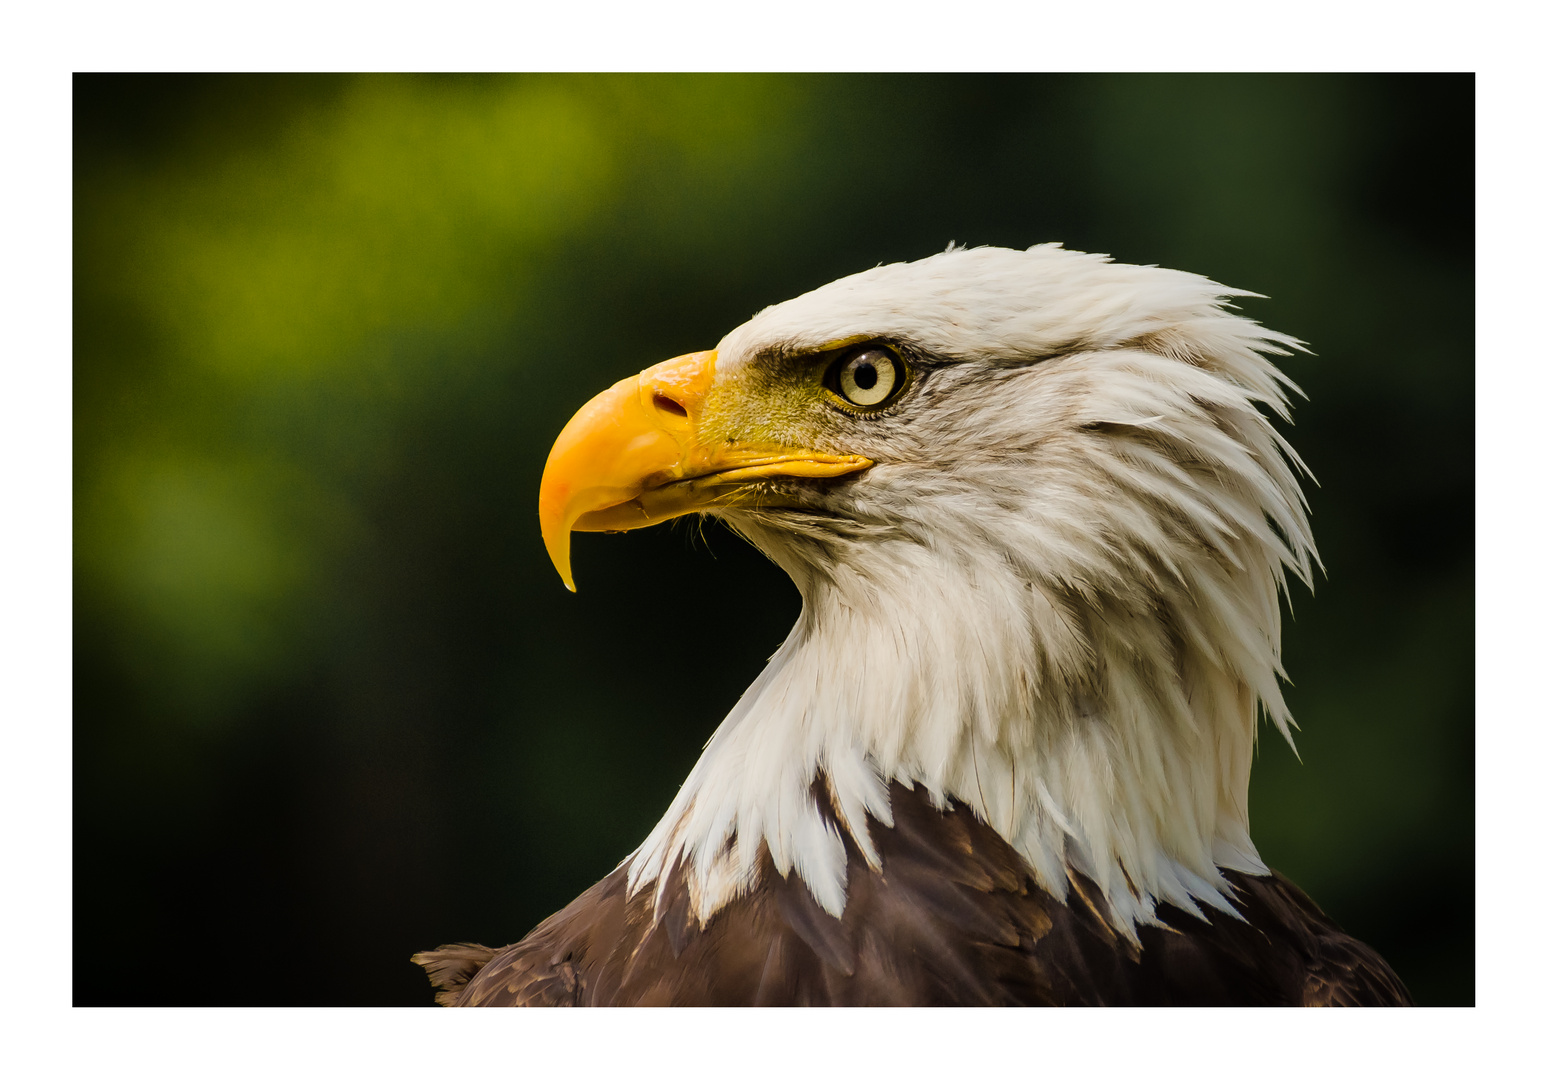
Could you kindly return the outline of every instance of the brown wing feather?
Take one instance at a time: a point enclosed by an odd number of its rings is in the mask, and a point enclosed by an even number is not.
[[[496,954],[496,950],[472,943],[461,943],[418,953],[411,958],[413,962],[424,967],[433,987],[437,989],[436,1000],[438,1004],[449,1006],[458,1005],[462,991],[470,979],[484,967]]]
[[[824,912],[799,878],[781,878],[764,852],[758,887],[722,908],[702,927],[693,916],[680,872],[667,880],[660,917],[654,917],[652,890],[627,897],[625,867],[615,871],[513,946],[498,951],[463,944],[417,955],[445,1004],[470,1005],[868,1005],[1411,1004],[1405,988],[1379,956],[1341,931],[1305,895],[1280,876],[1256,877],[1228,872],[1243,919],[1216,913],[1209,922],[1163,905],[1164,927],[1141,928],[1139,947],[1113,930],[1091,883],[1075,874],[1067,904],[1034,885],[1028,866],[1000,836],[965,809],[936,810],[921,793],[893,784],[893,828],[871,825],[883,866],[874,872],[851,844],[848,899],[842,919]]]

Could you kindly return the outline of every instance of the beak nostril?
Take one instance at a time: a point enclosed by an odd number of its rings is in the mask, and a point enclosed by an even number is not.
[[[687,409],[677,401],[658,391],[653,394],[653,404],[659,410],[683,417],[687,417]]]

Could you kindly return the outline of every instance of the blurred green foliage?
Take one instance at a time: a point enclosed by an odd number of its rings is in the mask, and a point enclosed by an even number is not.
[[[564,593],[536,535],[535,492],[548,445],[575,407],[609,382],[666,357],[709,346],[759,308],[881,261],[919,258],[955,241],[1020,246],[1047,240],[1198,272],[1269,295],[1247,313],[1311,343],[1286,369],[1309,395],[1290,434],[1321,482],[1310,495],[1328,575],[1314,597],[1297,587],[1286,649],[1301,759],[1266,737],[1253,786],[1254,833],[1265,856],[1392,960],[1422,1003],[1473,1001],[1473,80],[1462,77],[77,76],[75,87],[76,1003],[428,1003],[411,951],[453,940],[511,941],[617,864],[661,813],[709,734],[793,622],[799,600],[779,572],[716,526],[575,538],[579,595]],[[87,940],[198,946],[200,976],[184,981],[94,965]]]

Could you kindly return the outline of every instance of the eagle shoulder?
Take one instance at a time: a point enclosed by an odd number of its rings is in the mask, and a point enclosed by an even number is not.
[[[1038,886],[1027,863],[1003,838],[966,808],[933,806],[923,791],[892,783],[893,826],[870,823],[882,866],[873,869],[849,839],[848,891],[841,917],[826,912],[798,876],[781,876],[764,849],[756,885],[699,923],[680,867],[661,888],[628,895],[626,863],[516,944],[499,950],[461,944],[417,955],[447,1005],[1391,1005],[1412,1003],[1400,981],[1376,953],[1340,930],[1306,895],[1278,874],[1260,878],[1227,870],[1241,919],[1213,911],[1208,921],[1164,904],[1157,913],[1165,925],[1140,927],[1137,943],[1118,932],[1094,883],[1073,872],[1063,901]]]
[[[1276,1006],[1384,1006],[1413,1004],[1400,979],[1376,952],[1344,932],[1299,889],[1277,872],[1262,877],[1224,870],[1240,919],[1214,912],[1207,921],[1165,904],[1156,913],[1166,925],[1141,927],[1139,935],[1144,957],[1134,976],[1136,1003],[1202,1006],[1249,1005]]]
[[[1295,950],[1305,957],[1300,1000],[1291,1003],[1308,1006],[1409,1006],[1414,1004],[1405,985],[1389,965],[1374,949],[1343,931],[1309,896],[1282,875],[1275,873],[1265,879],[1230,875],[1240,891],[1251,896],[1249,903],[1265,912],[1261,918],[1293,929],[1300,940]]]

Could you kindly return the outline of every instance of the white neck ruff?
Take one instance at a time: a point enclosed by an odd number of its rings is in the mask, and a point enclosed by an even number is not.
[[[1072,870],[1094,881],[1124,932],[1156,919],[1157,904],[1232,911],[1221,869],[1266,873],[1248,833],[1247,792],[1259,710],[1289,739],[1290,718],[1280,693],[1280,596],[1287,568],[1307,582],[1316,556],[1296,471],[1301,464],[1260,407],[1285,417],[1284,378],[1266,358],[1294,341],[1220,309],[1216,285],[1158,270],[1109,269],[1185,282],[1191,307],[1125,341],[1120,334],[1027,366],[950,365],[930,376],[932,400],[895,455],[831,491],[828,516],[726,511],[721,516],[790,574],[803,595],[803,612],[790,636],[717,731],[661,821],[627,862],[630,891],[664,883],[680,865],[701,921],[756,884],[762,846],[781,875],[798,874],[824,909],[838,916],[846,905],[847,861],[843,840],[812,799],[812,784],[824,776],[840,823],[873,867],[880,862],[867,819],[890,827],[889,781],[922,787],[939,807],[950,801],[970,809],[1017,849],[1042,888],[1064,899]],[[777,307],[736,333],[784,316]]]

